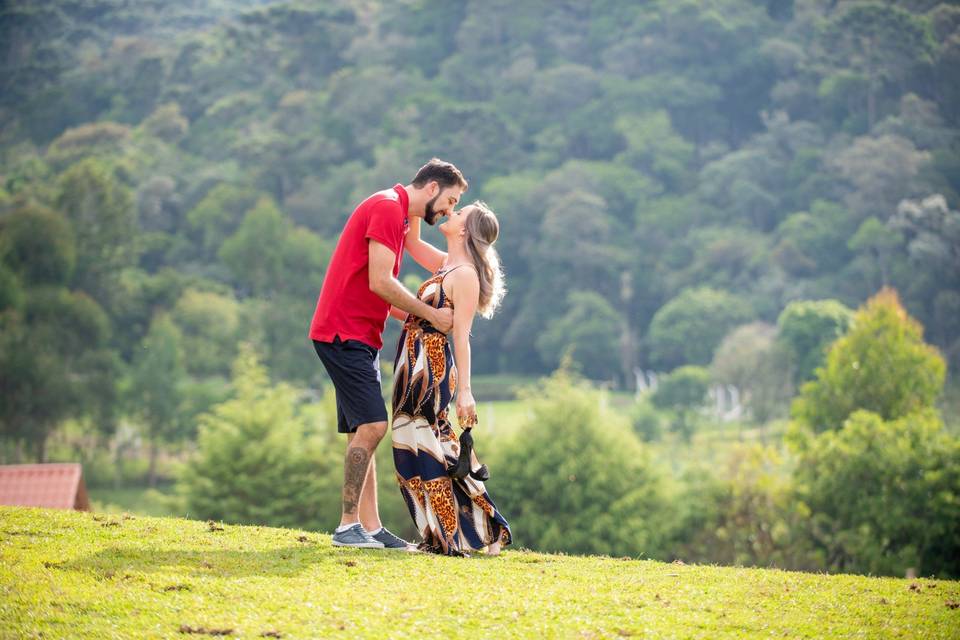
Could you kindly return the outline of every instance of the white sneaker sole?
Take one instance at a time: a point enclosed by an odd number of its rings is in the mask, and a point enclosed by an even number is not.
[[[362,548],[374,548],[381,549],[385,548],[383,544],[379,542],[363,543],[346,543],[333,540],[332,543],[333,546],[343,547]]]

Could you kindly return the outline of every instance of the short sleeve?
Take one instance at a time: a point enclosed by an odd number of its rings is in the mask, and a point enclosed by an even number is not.
[[[377,204],[371,211],[365,235],[366,239],[374,239],[394,251],[398,256],[402,253],[405,233],[405,221],[403,211],[397,202],[387,200]]]

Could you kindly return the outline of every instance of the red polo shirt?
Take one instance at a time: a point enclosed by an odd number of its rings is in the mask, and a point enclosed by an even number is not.
[[[391,305],[369,289],[369,240],[376,240],[396,253],[393,276],[398,276],[402,259],[405,234],[407,230],[409,199],[403,185],[397,184],[393,188],[375,193],[360,204],[350,216],[339,239],[327,270],[310,328],[309,338],[331,343],[337,335],[342,340],[355,339],[378,349],[382,348],[382,335]]]

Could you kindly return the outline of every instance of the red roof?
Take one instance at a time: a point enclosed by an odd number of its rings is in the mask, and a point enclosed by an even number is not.
[[[0,504],[9,505],[85,510],[91,510],[82,475],[81,465],[77,463],[51,463],[46,464],[0,465]]]

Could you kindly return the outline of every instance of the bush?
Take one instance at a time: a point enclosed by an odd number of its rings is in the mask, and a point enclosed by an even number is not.
[[[754,444],[735,446],[722,469],[717,470],[700,467],[689,470],[683,476],[683,492],[677,501],[680,524],[675,536],[675,554],[687,561],[718,563],[728,565],[774,566],[810,570],[820,568],[806,541],[802,524],[806,513],[803,506],[793,503],[789,473],[777,452],[771,448]]]
[[[337,523],[340,513],[340,483],[342,472],[342,457],[332,442],[333,429],[324,426],[318,434],[308,426],[321,422],[320,406],[298,405],[295,391],[287,385],[269,386],[267,374],[249,348],[244,348],[234,366],[234,398],[215,406],[200,418],[199,449],[196,456],[184,468],[180,480],[190,517],[216,519],[238,524],[258,524],[328,530]]]
[[[494,477],[488,486],[501,511],[510,522],[519,544],[543,551],[595,554],[659,556],[663,551],[668,515],[663,479],[654,467],[647,450],[636,439],[625,422],[601,408],[598,393],[561,371],[543,382],[536,393],[524,392],[533,412],[532,421],[520,430],[521,437],[506,444],[500,457],[491,467]]]
[[[923,574],[957,578],[960,573],[960,441],[946,432],[940,419],[931,408],[893,421],[885,421],[876,413],[856,411],[839,431],[828,431],[818,435],[794,433],[793,446],[800,452],[794,478],[797,496],[810,512],[809,530],[812,542],[822,555],[826,568],[833,571],[901,575],[910,567]]]
[[[816,370],[816,379],[803,385],[800,396],[793,402],[792,413],[798,421],[818,431],[837,428],[856,410],[863,409],[877,413],[885,420],[893,420],[933,405],[944,384],[946,366],[942,357],[936,349],[923,342],[923,327],[907,315],[893,289],[884,289],[856,312],[851,331],[831,345],[825,365]]]

